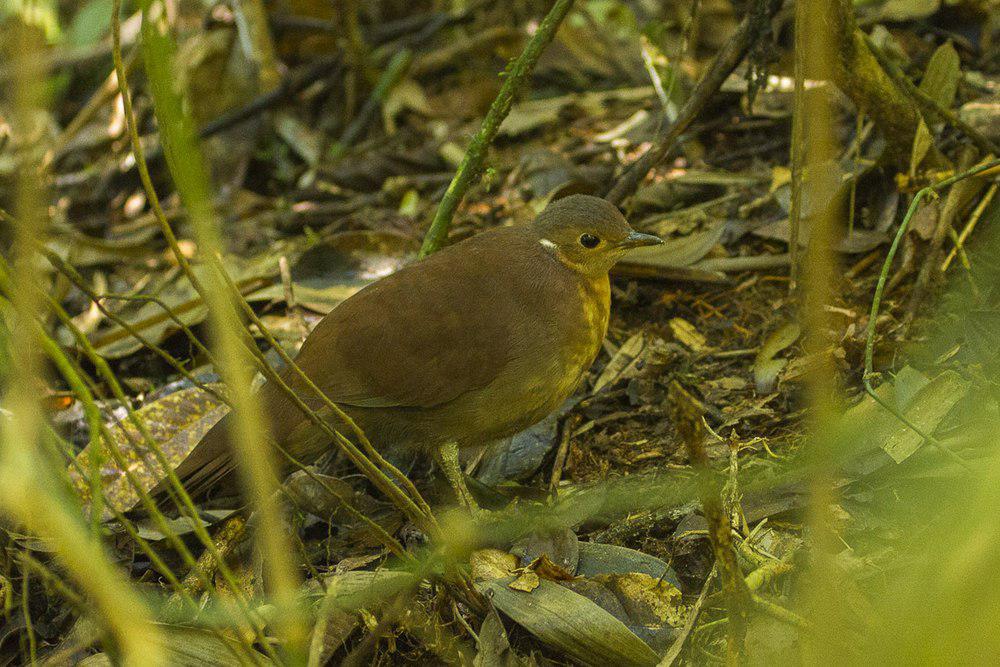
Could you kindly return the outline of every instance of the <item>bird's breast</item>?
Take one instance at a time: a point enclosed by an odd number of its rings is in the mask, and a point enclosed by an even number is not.
[[[518,426],[534,423],[558,408],[577,388],[599,352],[608,326],[610,299],[610,287],[606,277],[603,281],[580,280],[573,290],[569,290],[567,301],[554,308],[555,318],[551,321],[552,333],[548,338],[550,346],[531,355],[533,363],[520,377],[517,402],[522,408]]]
[[[539,421],[559,407],[576,389],[599,352],[608,324],[610,300],[610,287],[606,276],[603,281],[556,274],[550,275],[537,289],[520,289],[517,299],[522,308],[509,320],[508,339],[505,343],[508,358],[497,376],[488,386],[464,395],[447,406],[449,428],[460,442],[478,442],[509,436]]]

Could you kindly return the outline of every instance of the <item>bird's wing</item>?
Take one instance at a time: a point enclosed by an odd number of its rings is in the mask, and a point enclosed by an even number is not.
[[[531,322],[510,321],[524,316],[529,301],[539,298],[527,287],[533,280],[526,276],[513,280],[498,277],[498,272],[523,271],[524,267],[510,265],[510,251],[486,233],[463,244],[460,254],[456,245],[372,284],[338,306],[318,324],[303,346],[296,361],[333,401],[361,407],[403,407],[426,408],[444,404],[470,391],[485,387],[496,378],[515,353],[513,336]]]

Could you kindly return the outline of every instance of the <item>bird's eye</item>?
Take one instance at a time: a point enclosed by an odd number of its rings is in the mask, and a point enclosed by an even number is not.
[[[600,244],[601,240],[597,236],[587,233],[585,233],[580,236],[579,241],[582,246],[586,248],[591,249],[596,248]]]

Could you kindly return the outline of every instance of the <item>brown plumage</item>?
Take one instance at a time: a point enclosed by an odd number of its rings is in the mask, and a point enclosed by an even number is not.
[[[554,202],[530,225],[492,229],[446,248],[364,288],[331,311],[308,336],[295,361],[325,393],[358,423],[374,446],[400,446],[430,452],[447,444],[474,445],[511,435],[543,419],[572,393],[598,354],[608,323],[610,296],[608,271],[628,248],[660,242],[654,237],[634,232],[614,205],[598,198],[576,195]],[[279,388],[267,383],[259,394],[273,438],[303,463],[315,460],[330,444]],[[192,492],[199,493],[228,476],[234,466],[226,442],[228,418],[215,425],[176,472]],[[315,410],[323,406],[288,368],[282,377]]]

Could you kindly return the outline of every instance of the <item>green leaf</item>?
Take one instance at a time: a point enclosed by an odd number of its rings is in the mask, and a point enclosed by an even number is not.
[[[513,590],[507,586],[515,577],[476,583],[477,588],[491,599],[496,608],[544,642],[586,665],[625,667],[640,667],[657,664],[659,659],[656,653],[620,621],[592,601],[554,582],[541,579],[538,586],[529,592]]]
[[[112,11],[113,4],[112,0],[91,0],[83,5],[74,17],[67,33],[67,41],[70,45],[81,47],[95,44],[108,33],[110,25],[109,17]]]
[[[931,57],[919,87],[921,91],[932,98],[943,108],[949,109],[954,102],[961,73],[960,64],[960,57],[950,41],[939,47]]]
[[[161,632],[158,636],[162,638],[160,650],[166,663],[176,667],[203,667],[207,665],[223,667],[249,665],[273,665],[272,661],[263,654],[240,643],[204,629],[181,626],[160,625]],[[106,654],[100,653],[88,657],[77,664],[86,667],[99,667],[116,664]]]
[[[909,174],[912,176],[916,174],[917,170],[930,150],[933,145],[933,138],[923,119],[921,117],[914,138],[911,155]]]

